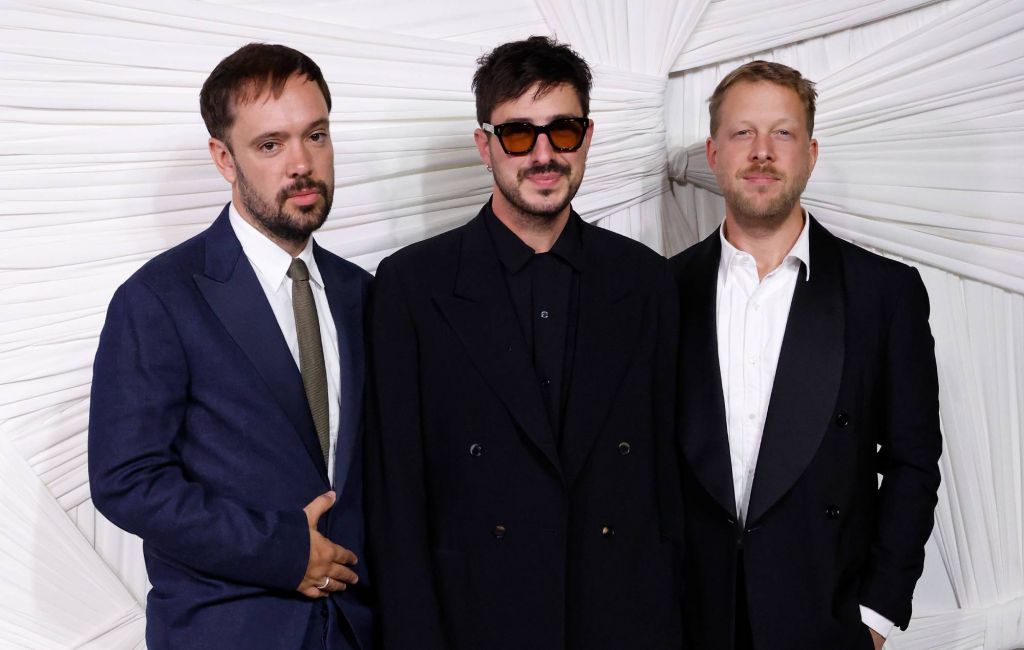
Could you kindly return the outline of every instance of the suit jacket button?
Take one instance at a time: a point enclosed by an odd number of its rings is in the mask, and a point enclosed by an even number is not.
[[[836,424],[840,427],[845,427],[849,425],[850,419],[849,415],[845,412],[840,412],[835,419]]]
[[[477,443],[470,444],[469,451],[470,455],[474,457],[479,457],[483,454],[483,449],[481,445]]]
[[[834,505],[828,505],[825,510],[826,518],[833,520],[838,519],[840,515],[840,511],[838,507]]]
[[[613,537],[615,533],[614,529],[611,527],[606,525],[601,528],[601,533],[603,537],[608,538]]]
[[[623,441],[618,444],[618,450],[620,455],[624,456],[628,455],[631,451],[631,446],[627,441]]]
[[[493,534],[496,539],[502,539],[505,535],[507,530],[505,526],[499,524],[494,527]]]

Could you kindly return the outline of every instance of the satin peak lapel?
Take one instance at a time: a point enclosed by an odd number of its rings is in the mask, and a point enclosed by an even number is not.
[[[252,364],[286,414],[299,438],[327,482],[326,467],[316,434],[300,374],[264,292],[232,229],[225,210],[207,232],[205,274],[195,274],[194,280],[209,305]]]
[[[717,228],[709,237],[699,244],[682,275],[677,277],[680,292],[681,342],[680,386],[682,407],[679,411],[682,448],[689,467],[699,482],[726,512],[736,517],[736,505],[717,340],[717,278],[721,249],[721,244]]]
[[[459,338],[475,366],[529,439],[548,459],[555,470],[561,474],[561,465],[528,348],[506,289],[499,262],[482,217],[478,216],[465,227],[461,244],[459,267],[454,294],[434,296],[435,302]]]
[[[810,231],[811,278],[805,281],[803,267],[798,278],[785,331],[760,447],[748,511],[747,524],[753,525],[795,484],[816,453],[833,417],[843,372],[845,331],[845,304],[840,253],[832,235],[812,219]]]

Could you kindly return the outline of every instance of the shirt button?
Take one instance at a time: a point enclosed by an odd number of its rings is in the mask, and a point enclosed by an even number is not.
[[[750,420],[754,420],[756,417],[754,413],[750,413],[749,415],[748,413],[748,419]]]
[[[753,303],[752,307],[754,311],[758,311],[759,309],[759,304],[757,303]]]
[[[544,310],[540,311],[540,318],[544,319],[548,319],[550,315],[548,311],[547,310]]]

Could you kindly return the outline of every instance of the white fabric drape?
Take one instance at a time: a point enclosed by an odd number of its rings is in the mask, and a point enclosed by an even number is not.
[[[810,0],[778,0],[768,3],[758,0],[712,0],[682,52],[672,66],[673,71],[691,70],[701,66],[714,63],[840,31],[899,14],[910,9],[928,4],[936,0],[832,0],[825,2]]]
[[[89,499],[84,450],[92,356],[110,293],[142,262],[204,228],[230,195],[209,161],[197,105],[198,88],[216,62],[247,41],[283,42],[310,54],[322,67],[333,91],[337,190],[333,212],[318,241],[371,270],[390,251],[468,220],[486,198],[491,183],[473,148],[474,110],[469,84],[477,57],[499,42],[545,32],[570,43],[596,67],[592,108],[596,129],[585,181],[574,204],[585,218],[671,254],[709,231],[723,214],[700,144],[707,129],[705,99],[735,58],[829,33],[774,53],[822,83],[818,130],[823,152],[807,197],[813,211],[843,235],[936,269],[922,268],[933,302],[947,442],[936,542],[962,610],[917,620],[890,644],[898,648],[1005,648],[1021,641],[1021,439],[1022,381],[1021,233],[1022,22],[1024,0],[900,0],[758,3],[747,0],[606,0],[481,0],[469,5],[398,0],[182,1],[132,0],[0,0],[0,366],[0,562],[0,646],[141,648],[146,585],[139,542],[96,515]],[[686,184],[667,186],[666,169]]]
[[[670,124],[670,173],[683,184],[672,187],[688,218],[671,233],[675,251],[711,232],[725,211],[703,153],[708,124],[706,100],[722,75],[747,59],[769,58],[793,65],[818,82],[820,95],[816,131],[822,150],[803,202],[834,231],[845,237],[919,266],[929,291],[940,376],[940,400],[945,442],[942,483],[933,542],[959,608],[915,617],[907,633],[895,632],[887,647],[900,649],[965,648],[1003,649],[1024,646],[1024,574],[1021,415],[1024,408],[1024,297],[1024,229],[1024,170],[1020,140],[1024,84],[1024,2],[991,0],[986,2],[941,2],[894,19],[767,52],[743,51],[742,57],[680,74],[669,83],[669,105],[680,106]]]

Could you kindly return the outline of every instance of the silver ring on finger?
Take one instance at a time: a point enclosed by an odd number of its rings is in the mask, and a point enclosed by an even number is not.
[[[317,588],[320,590],[324,590],[329,586],[331,582],[331,578],[329,576],[325,576],[324,581],[322,585],[318,585]]]

